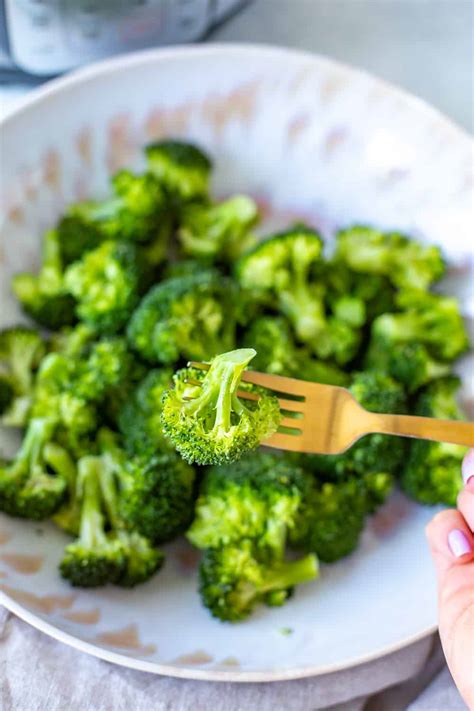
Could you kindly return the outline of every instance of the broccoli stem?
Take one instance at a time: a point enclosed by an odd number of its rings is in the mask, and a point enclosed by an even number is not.
[[[41,465],[43,449],[45,444],[51,437],[54,427],[54,421],[49,418],[33,418],[29,423],[27,431],[13,465],[10,469],[10,475],[14,480],[16,477],[19,481],[27,479],[29,474],[33,475],[43,470]]]
[[[79,459],[78,470],[78,484],[82,500],[82,505],[80,527],[80,541],[87,548],[93,551],[96,546],[99,549],[107,543],[106,535],[104,531],[105,521],[101,508],[101,498],[100,477],[103,464],[101,457],[87,456]]]
[[[318,575],[319,568],[317,559],[315,555],[311,554],[301,559],[294,561],[278,563],[271,568],[265,576],[263,584],[260,592],[265,593],[281,589],[287,589],[312,580]]]

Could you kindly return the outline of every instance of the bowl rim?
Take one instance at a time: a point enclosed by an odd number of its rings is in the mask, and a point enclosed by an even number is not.
[[[273,57],[290,55],[296,59],[328,69],[337,69],[349,75],[352,79],[361,78],[372,83],[375,87],[403,101],[406,105],[431,117],[440,127],[451,133],[453,139],[465,142],[468,149],[474,149],[474,139],[468,132],[427,102],[367,71],[316,53],[289,48],[257,43],[211,43],[203,45],[179,45],[171,47],[144,50],[103,60],[73,71],[65,76],[53,79],[29,92],[27,96],[21,99],[15,108],[0,119],[0,131],[7,129],[20,115],[64,90],[77,86],[97,77],[103,77],[121,70],[145,63],[163,62],[183,57],[229,55],[241,54]],[[213,681],[246,683],[282,681],[329,674],[362,665],[398,651],[434,633],[438,624],[433,623],[417,633],[364,655],[321,666],[309,666],[283,670],[256,671],[209,669],[202,669],[155,662],[114,651],[83,640],[47,621],[0,590],[0,604],[21,619],[47,635],[72,647],[100,659],[137,670],[179,678]]]

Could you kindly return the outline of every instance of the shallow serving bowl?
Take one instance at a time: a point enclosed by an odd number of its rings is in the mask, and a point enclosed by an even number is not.
[[[215,192],[221,195],[234,191],[250,192],[260,201],[268,230],[297,218],[308,220],[329,237],[337,227],[360,221],[401,230],[443,246],[452,269],[442,288],[461,297],[467,317],[473,313],[473,208],[472,144],[466,135],[424,104],[367,75],[317,56],[256,46],[210,46],[147,52],[102,63],[50,84],[35,93],[2,125],[1,180],[3,215],[0,242],[0,327],[13,323],[22,317],[9,291],[9,280],[16,271],[35,268],[39,258],[40,236],[70,201],[105,193],[109,175],[123,165],[141,166],[140,146],[163,135],[195,140],[216,157]],[[435,587],[423,529],[433,512],[396,495],[369,523],[359,550],[348,559],[324,569],[320,580],[299,589],[293,599],[282,609],[261,609],[247,622],[233,626],[217,622],[201,607],[196,590],[196,554],[184,541],[171,544],[164,572],[132,592],[109,587],[96,591],[73,590],[58,577],[57,566],[66,538],[50,524],[34,524],[0,516],[0,602],[49,635],[102,658],[135,668],[177,676],[242,681],[288,679],[344,668],[395,650],[431,632],[436,624]],[[4,431],[0,445],[5,452],[14,450],[16,439]],[[472,403],[473,380],[466,376],[463,398]],[[460,369],[472,373],[472,360],[466,359]]]

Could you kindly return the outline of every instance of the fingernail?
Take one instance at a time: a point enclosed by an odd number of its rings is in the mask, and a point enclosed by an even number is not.
[[[458,529],[453,529],[448,535],[448,544],[453,555],[457,558],[461,557],[472,552],[472,548],[470,543],[467,537],[464,532]]]
[[[465,485],[474,490],[474,450],[470,450],[465,457],[463,461],[462,468],[462,474]]]

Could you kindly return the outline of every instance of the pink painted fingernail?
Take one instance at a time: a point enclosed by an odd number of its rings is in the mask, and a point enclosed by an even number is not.
[[[449,532],[448,537],[448,544],[453,554],[456,558],[462,557],[462,556],[467,554],[472,553],[472,548],[470,543],[467,537],[464,532],[458,529],[454,529]]]
[[[472,448],[464,458],[462,466],[462,474],[465,485],[474,490],[474,451]]]

